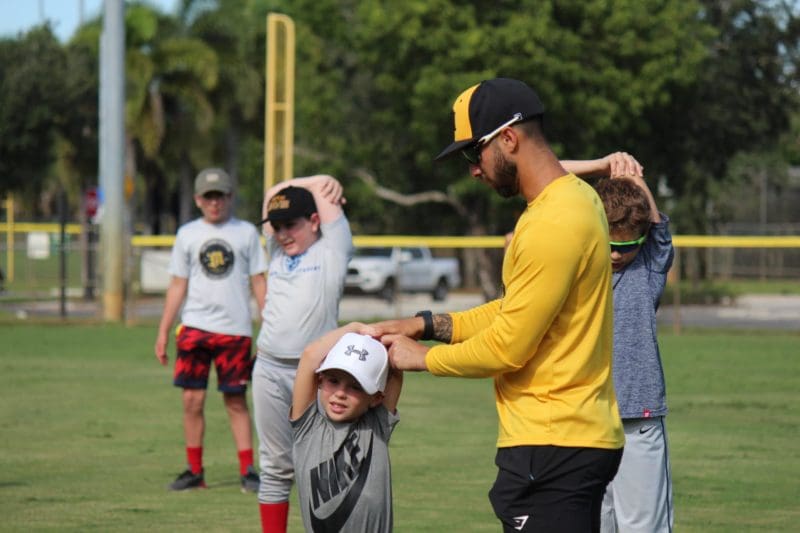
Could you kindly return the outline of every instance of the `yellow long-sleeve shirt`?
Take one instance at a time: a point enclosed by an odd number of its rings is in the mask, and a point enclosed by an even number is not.
[[[552,182],[529,204],[517,223],[513,238],[505,254],[502,276],[505,292],[502,298],[464,312],[453,313],[453,344],[433,346],[426,355],[426,366],[431,373],[442,376],[494,377],[496,403],[499,419],[498,448],[525,445],[549,445],[617,449],[623,446],[624,438],[613,387],[611,368],[613,329],[611,276],[607,224],[602,204],[592,187],[570,173]]]

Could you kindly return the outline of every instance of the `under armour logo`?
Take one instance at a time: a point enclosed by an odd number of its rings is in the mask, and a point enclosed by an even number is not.
[[[351,355],[355,353],[359,355],[359,361],[366,361],[366,356],[368,355],[368,351],[366,349],[360,350],[356,349],[354,345],[348,345],[344,355]]]
[[[529,518],[529,515],[521,515],[523,516],[513,517],[514,525],[514,529],[517,530],[522,530],[524,527]]]

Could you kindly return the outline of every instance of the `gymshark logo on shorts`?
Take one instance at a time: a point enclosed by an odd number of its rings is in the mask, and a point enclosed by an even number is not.
[[[366,361],[366,357],[369,353],[366,349],[360,350],[356,349],[354,345],[348,345],[348,346],[344,354],[349,356],[355,353],[359,355],[359,361]]]
[[[311,487],[311,502],[309,502],[309,511],[312,533],[337,533],[341,531],[358,503],[371,467],[371,460],[374,436],[370,435],[369,447],[364,457],[359,459],[361,450],[358,444],[358,436],[357,432],[351,432],[341,449],[336,452],[332,458],[321,463],[310,471]],[[336,508],[325,517],[318,517],[315,510],[342,492],[347,492]]]
[[[522,530],[524,527],[529,518],[529,515],[521,515],[523,516],[513,517],[514,525],[514,529],[517,530]]]

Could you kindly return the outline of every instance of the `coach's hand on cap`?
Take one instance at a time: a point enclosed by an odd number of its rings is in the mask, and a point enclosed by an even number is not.
[[[424,329],[424,320],[420,317],[409,317],[411,318],[389,320],[373,323],[369,325],[372,331],[371,335],[377,338],[387,335],[393,334],[401,335],[415,339],[421,339]]]
[[[429,347],[418,342],[404,335],[391,334],[387,335],[383,335],[380,340],[387,348],[389,360],[391,367],[399,370],[416,371],[423,371],[427,370],[425,359]]]

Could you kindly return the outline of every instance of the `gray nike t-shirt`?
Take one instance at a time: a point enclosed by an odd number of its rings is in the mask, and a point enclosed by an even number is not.
[[[293,454],[296,480],[303,523],[306,531],[315,533],[330,532],[391,532],[393,526],[391,476],[388,443],[392,432],[399,420],[399,415],[390,413],[383,405],[369,409],[358,421],[347,423],[335,423],[328,418],[319,402],[314,402],[301,417],[291,423],[294,436]]]

